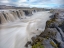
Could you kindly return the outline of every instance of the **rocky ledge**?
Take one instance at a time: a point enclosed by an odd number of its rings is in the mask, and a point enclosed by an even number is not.
[[[64,29],[63,31],[64,27],[64,17],[63,19],[64,15],[62,13],[62,16],[60,15],[61,13],[56,13],[52,16],[50,16],[51,19],[46,22],[46,26],[44,31],[39,35],[35,37],[32,37],[32,42],[27,42],[26,47],[28,48],[28,45],[31,45],[31,48],[64,48]]]

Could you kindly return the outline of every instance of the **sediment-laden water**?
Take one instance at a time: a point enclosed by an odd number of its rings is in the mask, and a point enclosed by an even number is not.
[[[20,14],[17,13],[15,12],[17,11],[5,11],[1,13],[0,14],[1,19],[0,28],[0,48],[25,48],[25,43],[26,45],[27,41],[31,41],[31,37],[38,35],[43,31],[44,31],[46,25],[46,21],[50,19],[49,16],[53,15],[50,13],[48,12],[50,11],[43,11],[45,12],[41,11],[43,12],[37,12],[33,14],[33,15],[28,17],[28,16],[23,15],[22,17],[20,12]],[[18,16],[16,15],[18,14]],[[19,17],[20,17],[20,18],[19,19]]]

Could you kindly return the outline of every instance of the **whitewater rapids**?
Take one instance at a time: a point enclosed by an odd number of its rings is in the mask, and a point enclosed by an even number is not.
[[[46,23],[46,21],[50,19],[49,16],[53,15],[50,13],[48,12],[50,11],[42,11],[44,12],[39,12],[35,13],[31,16],[29,17],[25,17],[25,19],[23,19],[16,21],[13,23],[9,23],[1,25],[0,26],[0,48],[25,48],[25,43],[26,45],[27,41],[31,41],[31,37],[38,35],[43,31],[44,31]]]

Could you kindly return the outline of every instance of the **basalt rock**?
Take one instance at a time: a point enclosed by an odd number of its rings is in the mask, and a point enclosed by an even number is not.
[[[48,28],[44,30],[45,31],[41,33],[40,36],[46,38],[55,38],[56,34],[57,33],[55,28]]]
[[[59,26],[63,31],[64,33],[64,22],[60,25]]]
[[[59,18],[59,13],[55,13],[52,17],[51,19],[46,22],[46,26],[45,29],[48,28],[54,28],[56,24],[57,27],[58,26],[62,25],[64,21],[63,19]]]

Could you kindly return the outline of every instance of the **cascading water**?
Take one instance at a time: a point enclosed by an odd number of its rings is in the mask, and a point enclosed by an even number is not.
[[[26,19],[22,19],[18,21],[16,21],[16,19],[19,16],[14,14],[16,14],[16,12],[13,13],[13,12],[11,13],[11,12],[4,12],[6,16],[5,18],[3,14],[2,15],[0,14],[1,20],[3,24],[1,24],[0,29],[1,32],[0,33],[2,34],[0,35],[0,48],[25,48],[25,45],[27,41],[31,41],[31,37],[36,36],[36,35],[39,35],[42,31],[44,31],[45,28],[46,22],[49,19],[49,16],[53,15],[50,13],[47,12],[47,11],[44,11],[44,12],[38,12],[28,18],[27,16]],[[7,22],[8,24],[4,24],[5,23]],[[22,20],[24,20],[23,22]],[[8,22],[9,20],[10,22]],[[7,17],[7,20],[6,20]],[[3,19],[5,19],[3,20]],[[25,21],[27,21],[25,22]],[[45,16],[45,17],[44,16]],[[16,17],[16,18],[15,17]],[[12,21],[13,21],[13,22]],[[15,23],[14,23],[15,22]]]
[[[12,23],[15,19],[13,15],[11,13],[7,12],[3,12],[3,16],[5,16],[6,20],[10,22],[11,21]]]
[[[21,11],[15,11],[15,10],[14,11],[1,11],[0,16],[1,17],[1,20],[0,20],[2,23],[5,23],[7,21],[7,22],[14,22],[15,20],[20,20],[24,16],[24,12],[21,10]],[[21,13],[23,13],[22,15]],[[19,19],[19,18],[21,18]],[[21,12],[21,13],[20,13]]]
[[[0,15],[0,24],[4,23],[8,22],[7,21],[3,14],[1,12]]]
[[[14,14],[12,15],[16,18],[14,19],[19,19],[17,14],[16,11],[11,11],[11,14]]]

